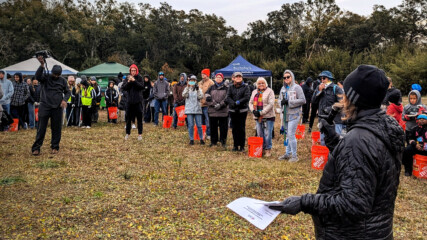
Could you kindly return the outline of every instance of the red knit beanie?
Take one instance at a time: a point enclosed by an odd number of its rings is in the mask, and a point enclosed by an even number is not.
[[[210,69],[204,69],[200,72],[203,74],[208,75],[206,76],[210,77]]]

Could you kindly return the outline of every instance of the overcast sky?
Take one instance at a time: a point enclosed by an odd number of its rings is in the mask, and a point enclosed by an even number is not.
[[[187,12],[192,9],[198,9],[204,13],[215,14],[222,17],[226,20],[226,24],[235,28],[239,34],[246,30],[249,23],[258,20],[265,20],[267,17],[267,13],[280,9],[282,4],[298,2],[291,0],[213,0],[159,0],[117,0],[121,2],[141,3],[140,2],[148,3],[156,8],[160,6],[160,2],[167,2],[174,9],[179,10],[183,10]],[[371,14],[374,5],[383,5],[387,8],[394,7],[402,3],[402,0],[336,0],[337,5],[343,10],[347,10],[358,14],[367,16]]]

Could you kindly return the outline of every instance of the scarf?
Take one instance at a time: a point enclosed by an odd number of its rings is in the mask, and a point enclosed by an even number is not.
[[[253,105],[255,110],[259,112],[261,112],[263,109],[263,91],[260,91],[259,88],[255,96],[254,97]],[[259,123],[260,121],[261,123],[262,117],[261,115],[258,119]]]

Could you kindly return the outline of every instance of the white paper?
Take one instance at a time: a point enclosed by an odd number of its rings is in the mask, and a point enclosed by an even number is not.
[[[238,199],[237,199],[227,205],[227,207],[248,221],[259,229],[264,230],[280,213],[280,211],[272,210],[263,204],[270,203],[252,198],[243,197]]]

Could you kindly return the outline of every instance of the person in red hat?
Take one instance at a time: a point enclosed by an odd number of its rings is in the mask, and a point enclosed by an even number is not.
[[[199,83],[198,85],[204,95],[206,92],[214,83],[209,77],[210,75],[210,69],[203,69],[201,72],[202,79]],[[210,139],[210,127],[208,110],[208,106],[206,102],[206,98],[204,96],[201,102],[202,110],[203,114],[202,115],[202,119],[204,120],[206,127],[206,131],[207,139]]]

